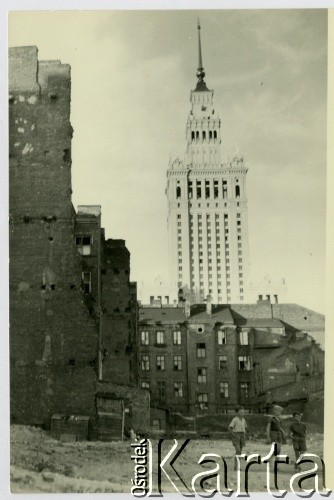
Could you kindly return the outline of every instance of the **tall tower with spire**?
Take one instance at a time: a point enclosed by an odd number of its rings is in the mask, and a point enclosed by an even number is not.
[[[198,21],[198,63],[196,88],[190,94],[190,109],[186,126],[186,153],[184,162],[179,159],[170,160],[167,172],[167,187],[170,281],[176,284],[179,298],[190,302],[239,303],[246,301],[249,269],[248,240],[248,216],[246,186],[246,175],[248,170],[241,156],[223,164],[221,158],[221,120],[214,106],[214,91],[207,88],[202,58],[201,27]]]

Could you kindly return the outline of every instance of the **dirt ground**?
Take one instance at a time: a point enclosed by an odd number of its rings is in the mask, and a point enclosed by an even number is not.
[[[131,459],[132,450],[130,441],[105,443],[106,442],[62,442],[52,439],[48,433],[40,429],[26,426],[12,425],[11,430],[11,493],[24,493],[47,492],[70,493],[119,492],[130,493],[131,481],[134,477],[134,463]],[[214,453],[224,457],[227,465],[227,484],[230,489],[237,490],[237,476],[233,469],[234,449],[230,441],[224,440],[192,439],[173,465],[180,474],[187,485],[191,486],[191,480],[194,475],[207,469],[212,469],[214,465],[204,466],[197,463],[203,453]],[[255,464],[249,470],[249,492],[267,491],[266,464]],[[290,490],[289,480],[295,473],[293,464],[283,464],[279,467],[278,488]],[[314,433],[308,436],[308,451],[322,457],[323,435]],[[249,455],[257,452],[263,456],[268,454],[270,447],[265,441],[247,442],[244,452]],[[157,440],[152,440],[153,454],[153,480],[156,485],[157,471],[156,458]],[[162,479],[162,493],[172,492],[176,491],[167,478]],[[293,463],[294,456],[291,444],[287,444],[282,447],[281,454],[287,454]],[[164,443],[163,458],[174,442],[169,440]],[[314,486],[314,479],[303,481],[303,489]],[[224,479],[223,462],[221,460],[219,470],[223,489]],[[173,474],[170,474],[181,491],[185,491],[181,486],[181,481]],[[305,464],[301,468],[306,471],[311,469],[311,465]],[[205,483],[206,487],[216,483],[211,479]],[[200,488],[197,483],[196,490],[200,494]],[[185,439],[178,439],[180,446]],[[173,469],[166,466],[169,474]],[[321,490],[322,482],[320,478],[319,486]]]

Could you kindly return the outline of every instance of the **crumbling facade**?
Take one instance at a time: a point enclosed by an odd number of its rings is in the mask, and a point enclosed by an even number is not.
[[[101,344],[102,352],[103,374],[104,380],[122,385],[137,385],[137,367],[135,346],[137,322],[137,292],[136,283],[130,281],[130,254],[123,240],[109,239],[103,242],[102,267],[102,276],[101,281],[102,291]]]
[[[130,255],[123,240],[105,240],[104,231],[101,227],[101,207],[81,205],[75,213],[71,199],[71,142],[73,131],[70,121],[71,83],[69,66],[57,61],[38,61],[36,47],[18,47],[10,49],[9,60],[9,159],[10,203],[10,355],[11,417],[13,422],[48,425],[53,414],[97,416],[97,394],[101,394],[103,384],[112,383],[112,393],[105,391],[106,397],[113,397],[126,403],[129,416],[129,400],[134,408],[141,405],[149,423],[149,406],[146,393],[137,387],[134,341],[136,337],[137,317],[136,283],[130,283]]]
[[[98,355],[98,330],[84,303],[81,285],[81,258],[77,251],[74,240],[75,214],[71,200],[71,147],[72,129],[70,121],[70,67],[57,61],[37,61],[37,47],[20,47],[9,50],[9,127],[10,237],[10,351],[11,413],[13,422],[42,423],[53,413],[66,412],[93,415],[95,410],[94,398],[96,377],[95,366]]]

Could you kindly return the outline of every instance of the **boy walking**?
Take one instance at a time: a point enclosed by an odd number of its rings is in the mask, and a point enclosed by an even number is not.
[[[267,442],[276,444],[277,454],[280,454],[281,449],[281,445],[285,442],[285,433],[282,427],[281,418],[280,418],[283,408],[275,404],[272,411],[273,413],[267,425],[266,430]]]
[[[297,464],[297,461],[301,454],[305,453],[307,451],[306,442],[306,425],[301,422],[301,415],[298,411],[293,414],[293,421],[289,429],[291,433],[293,447],[294,449],[296,461],[295,466],[296,471],[301,469]]]
[[[229,430],[234,448],[235,448],[235,455],[241,455],[243,449],[245,445],[246,439],[246,433],[248,429],[246,421],[244,417],[244,408],[239,406],[236,410],[236,416],[232,420],[229,425]],[[235,456],[234,470],[237,470],[238,459]]]

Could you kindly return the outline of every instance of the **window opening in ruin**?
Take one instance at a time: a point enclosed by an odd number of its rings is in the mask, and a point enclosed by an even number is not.
[[[50,286],[51,290],[55,290],[56,287],[55,284],[51,284]]]
[[[217,139],[217,132],[215,129],[214,134],[214,139]]]
[[[70,149],[64,149],[63,152],[63,158],[64,162],[68,163],[71,162],[71,153]]]
[[[56,94],[50,94],[50,101],[54,103],[55,102],[57,101],[59,96]]]
[[[177,199],[181,198],[181,189],[178,185],[176,188],[176,197]]]
[[[91,254],[91,246],[92,240],[91,236],[79,236],[81,237],[76,237],[76,246],[78,251],[81,255],[86,256]]]
[[[240,197],[240,187],[241,186],[237,185],[236,184],[235,189],[236,198]]]
[[[83,290],[85,294],[87,294],[91,293],[91,273],[89,272],[82,272],[82,278]]]
[[[75,284],[71,284],[70,287],[71,290],[75,290],[76,289],[76,285]]]

